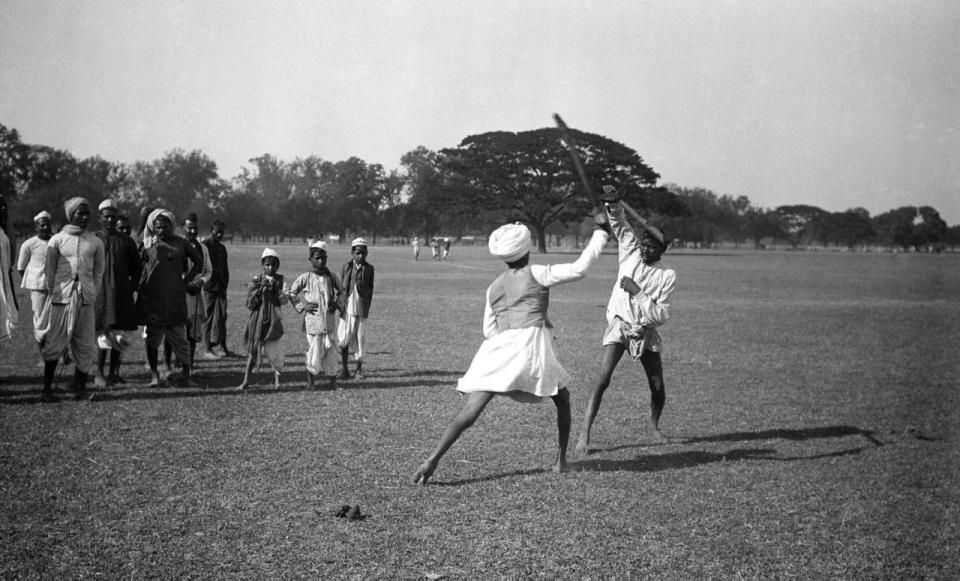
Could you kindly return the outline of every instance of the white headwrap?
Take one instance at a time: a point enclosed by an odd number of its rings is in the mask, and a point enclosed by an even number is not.
[[[33,221],[36,222],[44,218],[51,221],[52,217],[51,215],[48,211],[44,210],[39,213],[33,217]]]
[[[116,208],[116,207],[112,199],[108,198],[99,203],[98,210],[101,211],[107,208]]]
[[[310,243],[309,248],[312,249],[316,248],[317,249],[326,250],[327,246],[326,242],[323,241],[318,239]]]
[[[490,235],[488,246],[490,253],[506,262],[514,262],[529,253],[531,245],[531,237],[529,229],[520,222],[501,226]]]
[[[64,210],[67,218],[67,222],[71,222],[74,216],[81,205],[86,204],[89,208],[89,203],[87,199],[82,197],[73,197],[64,202]]]
[[[272,249],[266,247],[261,254],[261,261],[268,257],[275,257],[279,261],[280,258],[278,253]]]
[[[365,239],[361,237],[359,237],[354,239],[351,243],[351,249],[352,247],[361,246],[367,246],[367,243]]]

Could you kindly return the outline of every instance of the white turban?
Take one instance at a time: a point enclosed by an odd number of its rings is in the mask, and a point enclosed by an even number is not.
[[[64,209],[68,223],[71,222],[73,218],[80,206],[86,204],[89,208],[89,203],[87,199],[82,197],[74,197],[64,202]]]
[[[107,208],[114,208],[116,207],[112,199],[108,198],[99,203],[98,210],[102,211],[103,210]]]
[[[352,247],[361,246],[367,246],[367,243],[365,239],[361,237],[359,237],[354,239],[351,243],[351,249]]]
[[[318,239],[314,241],[309,245],[309,249],[317,249],[326,250],[327,246],[326,242]]]
[[[266,247],[261,254],[261,261],[266,258],[270,257],[274,257],[279,261],[280,258],[278,253],[272,249]]]
[[[520,222],[501,226],[490,235],[488,246],[490,253],[506,262],[514,262],[529,253],[531,245],[531,237],[529,229]]]
[[[52,220],[52,216],[51,215],[48,211],[44,210],[39,213],[33,217],[33,221],[36,222],[42,219]]]

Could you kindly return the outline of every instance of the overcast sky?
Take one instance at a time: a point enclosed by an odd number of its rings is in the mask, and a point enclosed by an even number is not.
[[[955,0],[596,1],[210,1],[102,1],[0,0],[0,123],[18,130],[25,142],[67,149],[79,157],[98,155],[114,161],[154,160],[173,148],[200,149],[217,162],[222,177],[233,177],[250,158],[267,152],[287,161],[314,154],[334,162],[354,156],[395,169],[402,154],[420,145],[436,150],[457,145],[465,136],[494,130],[523,131],[552,125],[551,113],[559,112],[571,127],[603,135],[632,147],[662,176],[660,181],[748,197],[757,206],[806,203],[835,212],[862,205],[874,215],[902,205],[933,205],[950,224],[960,224],[960,3]]]

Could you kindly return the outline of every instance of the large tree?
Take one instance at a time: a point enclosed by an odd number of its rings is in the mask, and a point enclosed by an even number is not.
[[[792,248],[796,249],[801,241],[805,239],[809,240],[816,231],[817,223],[828,213],[818,206],[802,205],[786,205],[778,207],[776,211],[780,219],[781,234],[786,238]]]
[[[467,137],[457,147],[440,150],[440,164],[446,175],[446,208],[451,212],[495,223],[513,219],[526,222],[536,231],[538,247],[542,253],[546,251],[545,229],[556,221],[565,224],[580,221],[592,205],[582,187],[558,129],[545,128],[517,133],[497,131]],[[676,211],[671,205],[675,197],[664,190],[654,192],[658,176],[633,149],[603,136],[570,129],[589,179],[596,191],[605,183],[617,187],[623,197],[642,211]]]
[[[948,229],[946,223],[940,216],[937,210],[929,206],[916,207],[912,206],[904,206],[879,215],[873,219],[873,225],[882,243],[893,246],[900,246],[906,250],[913,248],[918,251],[931,247],[935,248],[944,243],[947,237]]]

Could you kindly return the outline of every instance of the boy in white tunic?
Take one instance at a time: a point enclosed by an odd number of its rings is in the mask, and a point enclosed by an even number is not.
[[[495,395],[507,396],[521,402],[537,402],[549,396],[556,406],[559,447],[554,472],[566,471],[566,456],[570,425],[569,393],[565,386],[571,378],[557,359],[553,349],[552,326],[547,316],[550,287],[582,279],[596,261],[608,239],[609,225],[603,212],[598,212],[595,217],[598,227],[580,257],[573,263],[544,266],[529,264],[530,232],[521,223],[502,226],[491,235],[489,242],[490,252],[507,263],[508,269],[495,280],[487,290],[483,324],[484,340],[465,375],[459,380],[457,390],[468,395],[467,403],[457,417],[448,425],[434,451],[415,473],[414,483],[426,484],[444,454],[466,429],[470,427]]]
[[[650,408],[651,425],[658,439],[664,439],[658,425],[666,400],[660,351],[661,341],[657,328],[666,323],[669,317],[669,298],[676,286],[676,273],[659,261],[670,243],[661,231],[649,225],[644,225],[644,230],[638,237],[627,221],[615,190],[610,186],[604,186],[603,200],[619,247],[619,271],[606,311],[608,325],[603,337],[599,375],[585,411],[584,424],[575,450],[580,454],[588,454],[591,428],[600,406],[603,394],[609,385],[612,374],[625,351],[643,366],[651,393]]]
[[[309,259],[313,271],[303,273],[296,278],[289,290],[290,299],[296,311],[304,316],[302,328],[306,335],[308,346],[306,354],[307,389],[314,389],[321,375],[326,375],[329,380],[329,389],[335,389],[339,354],[336,334],[337,322],[335,314],[338,306],[335,300],[341,284],[326,266],[327,258],[326,243],[318,239],[309,245]]]

